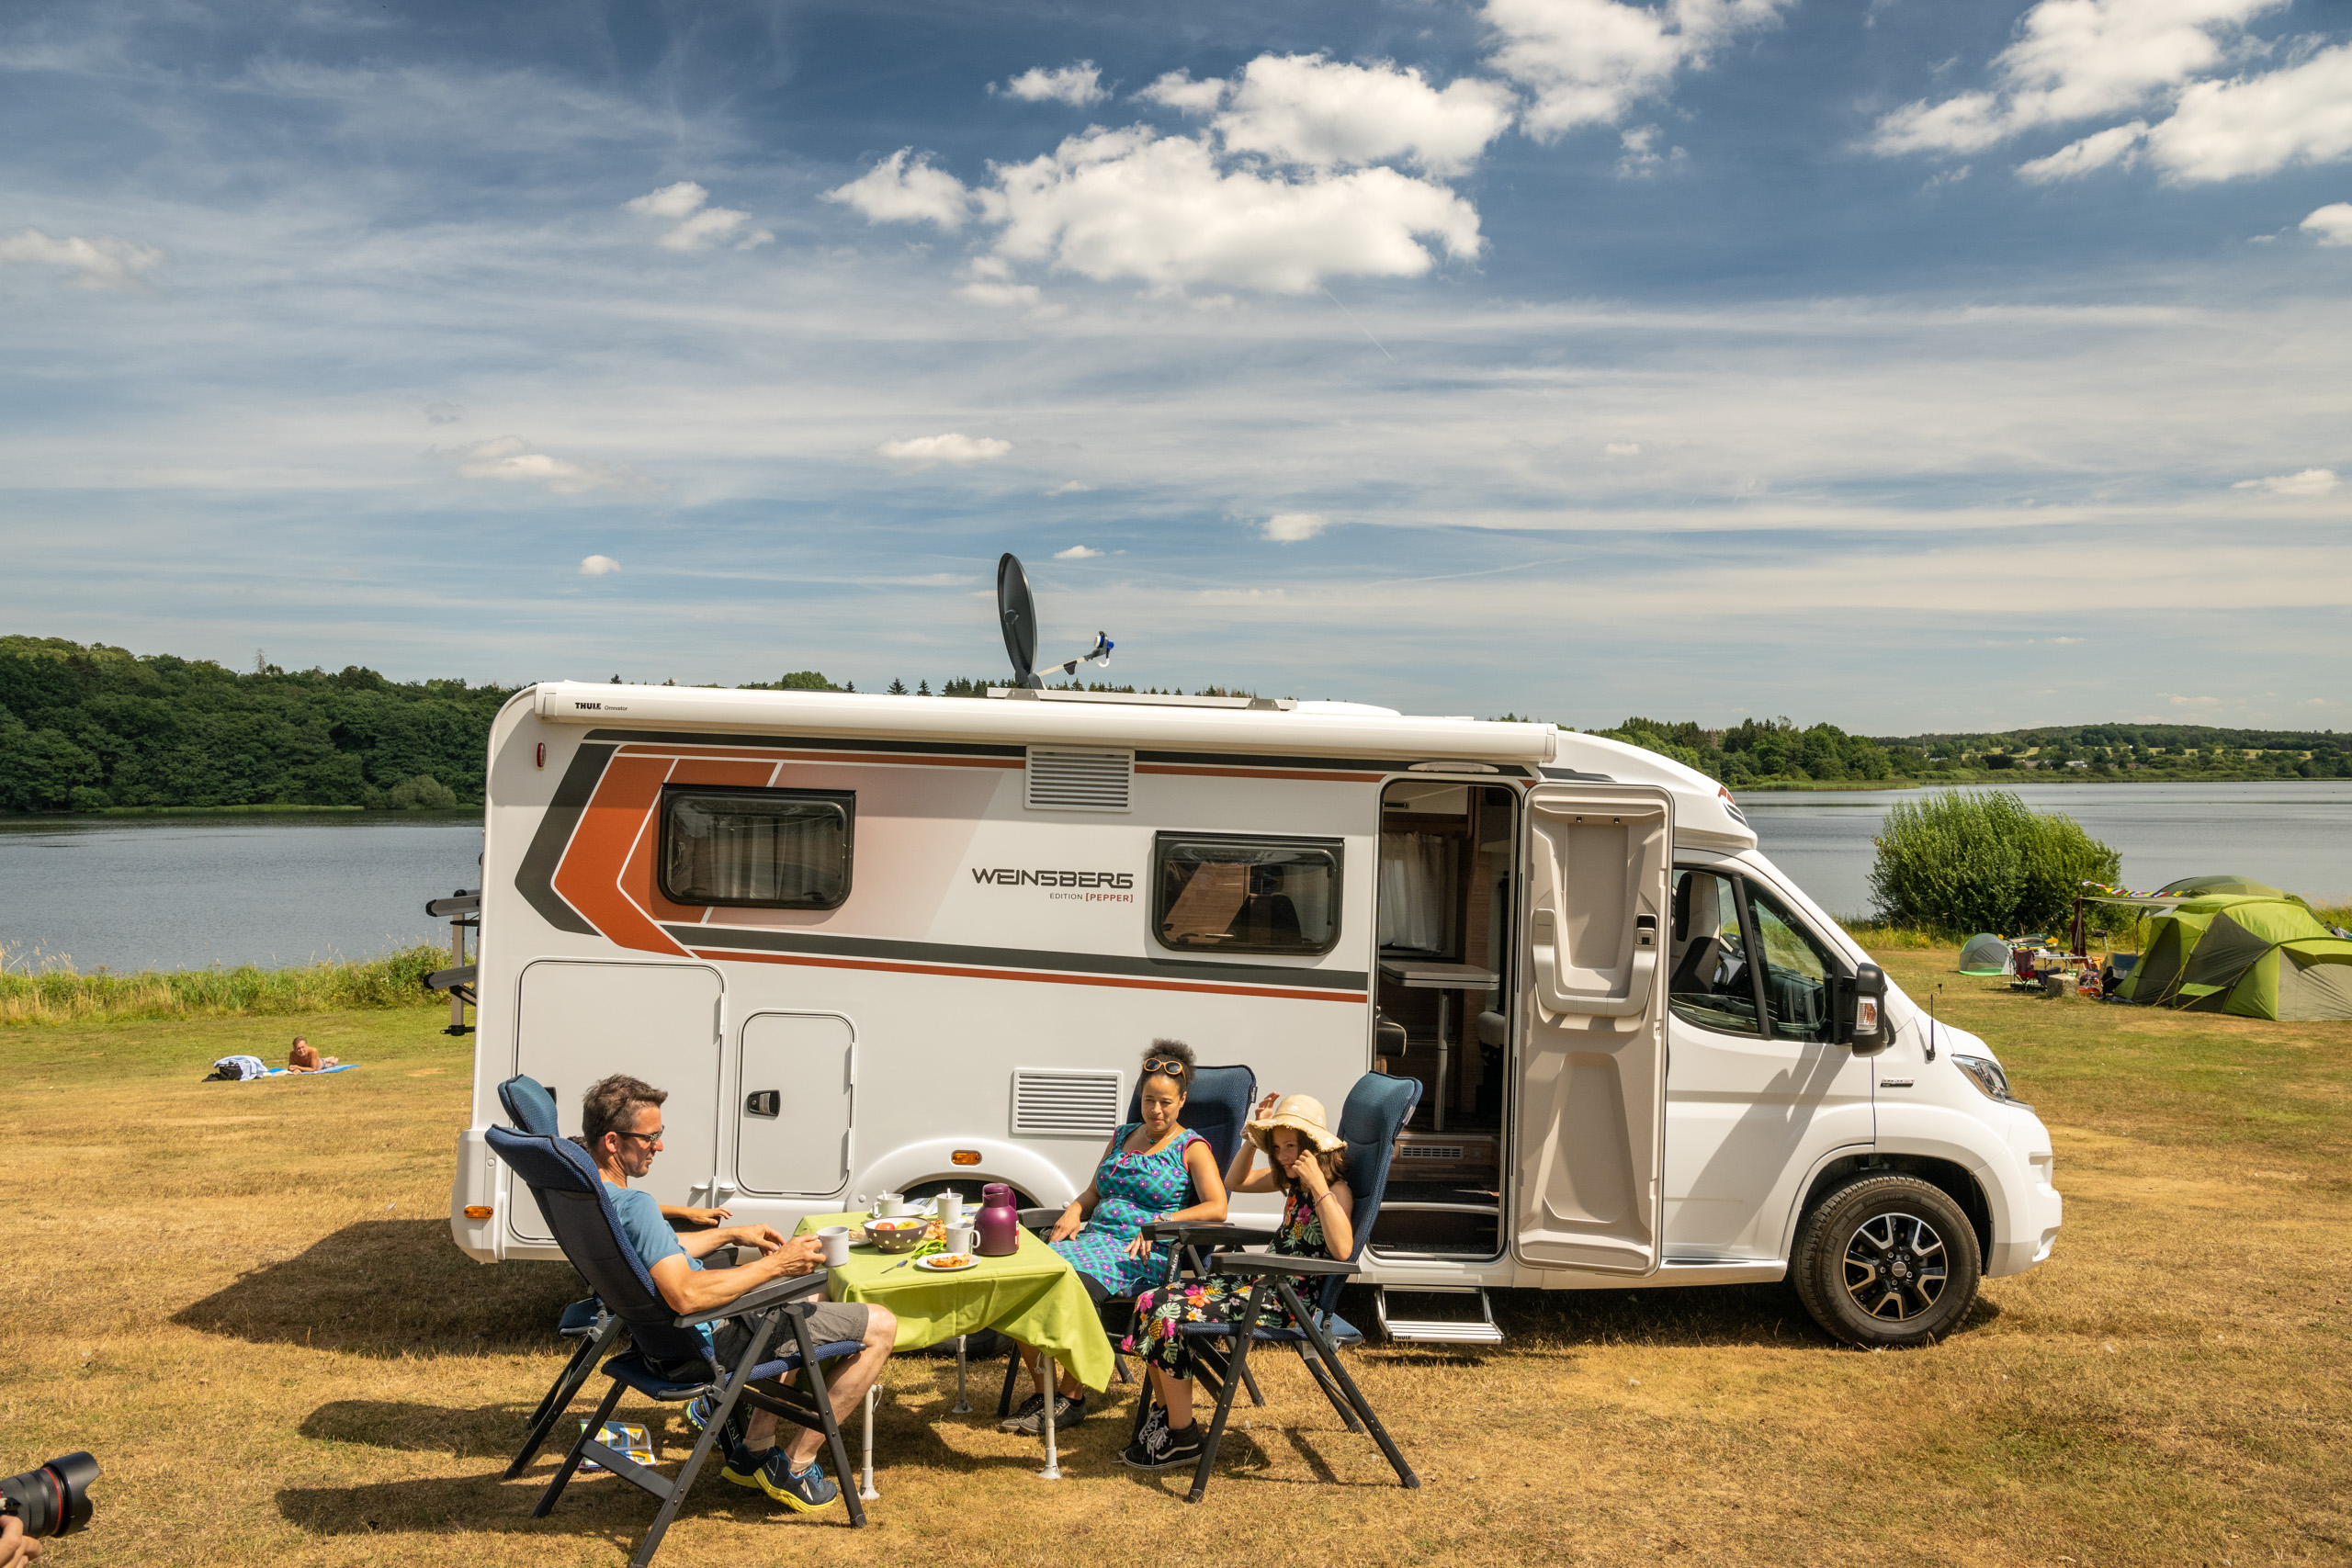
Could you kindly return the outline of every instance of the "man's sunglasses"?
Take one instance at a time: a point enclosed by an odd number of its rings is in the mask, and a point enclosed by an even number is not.
[[[657,1130],[651,1133],[639,1133],[614,1130],[616,1135],[628,1138],[640,1139],[651,1145],[657,1145],[662,1143],[665,1130]]]
[[[1142,1065],[1142,1072],[1145,1077],[1156,1076],[1166,1076],[1182,1082],[1189,1071],[1188,1064],[1174,1058],[1147,1058]]]

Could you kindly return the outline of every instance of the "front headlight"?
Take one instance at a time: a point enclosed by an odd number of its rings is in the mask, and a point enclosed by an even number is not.
[[[2026,1108],[2025,1103],[2015,1097],[2002,1067],[1994,1060],[1982,1056],[1957,1055],[1951,1058],[1955,1065],[1962,1070],[1968,1080],[1989,1099]]]

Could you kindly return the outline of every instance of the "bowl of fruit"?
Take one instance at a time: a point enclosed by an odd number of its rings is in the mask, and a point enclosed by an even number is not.
[[[867,1242],[887,1255],[911,1252],[922,1239],[925,1223],[920,1215],[868,1218],[863,1228]]]

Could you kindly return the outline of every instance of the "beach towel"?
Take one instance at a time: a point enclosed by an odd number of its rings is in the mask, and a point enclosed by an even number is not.
[[[317,1069],[303,1073],[296,1073],[289,1066],[269,1069],[260,1076],[266,1077],[290,1076],[295,1077],[321,1077],[349,1070],[359,1065],[355,1063],[345,1063],[334,1066]]]

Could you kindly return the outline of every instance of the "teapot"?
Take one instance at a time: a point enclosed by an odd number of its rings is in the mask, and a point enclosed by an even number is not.
[[[1018,1250],[1020,1227],[1019,1215],[1012,1190],[1004,1183],[989,1183],[982,1188],[983,1205],[977,1217],[978,1236],[975,1250],[978,1255],[993,1257],[1010,1256]]]

